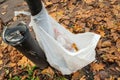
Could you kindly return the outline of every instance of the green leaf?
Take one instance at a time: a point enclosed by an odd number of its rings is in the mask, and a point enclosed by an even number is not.
[[[36,80],[40,80],[38,76],[34,79]]]
[[[64,77],[57,77],[53,80],[69,80]]]
[[[14,76],[12,80],[21,80],[21,78],[17,76],[15,76],[15,78]]]

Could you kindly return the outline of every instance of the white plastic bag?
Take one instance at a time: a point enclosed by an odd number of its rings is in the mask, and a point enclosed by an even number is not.
[[[62,72],[62,74],[70,74],[84,67],[90,63],[95,60],[95,48],[97,44],[100,37],[101,36],[93,33],[88,32],[79,34],[74,34],[70,32],[67,30],[57,22],[50,16],[48,14],[45,8],[43,8],[41,12],[38,15],[34,16],[31,17],[31,23],[33,27],[34,31],[36,35],[37,40],[39,43],[39,44],[43,49],[46,55],[47,59],[51,66]],[[66,49],[65,48],[59,41],[55,39],[55,34],[54,29],[57,29],[63,35],[67,36],[69,40],[70,40],[74,43],[78,45],[77,46],[80,50],[76,52],[72,52]]]
[[[31,21],[30,25],[33,26],[33,29],[36,35],[36,38],[39,44],[44,51],[47,58],[47,60],[51,66],[62,72],[63,75],[68,74],[70,74],[84,67],[89,64],[93,61],[95,60],[95,48],[101,36],[94,33],[89,32],[78,34],[74,34],[65,29],[64,27],[57,22],[50,16],[48,14],[45,8],[43,8],[41,12],[37,15],[35,16],[31,16]],[[71,45],[71,43],[75,43],[77,46],[79,50],[77,52],[71,51],[67,49],[66,50],[66,45],[69,44]],[[58,30],[61,36],[57,36],[56,38],[56,32],[53,30]],[[66,40],[67,38],[67,42]]]

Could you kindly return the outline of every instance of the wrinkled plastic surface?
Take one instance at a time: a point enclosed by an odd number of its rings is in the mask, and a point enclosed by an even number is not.
[[[96,56],[95,49],[97,44],[100,38],[100,35],[93,33],[89,32],[77,34],[74,34],[70,32],[57,22],[50,16],[48,14],[45,8],[43,8],[41,12],[37,15],[35,16],[31,16],[31,21],[30,26],[33,26],[33,29],[36,35],[36,38],[39,44],[44,51],[47,58],[47,60],[51,66],[62,72],[62,74],[67,75],[72,73],[84,67],[89,64],[93,61],[95,60],[95,54]],[[56,39],[55,29],[56,29],[69,40],[76,44],[79,50],[77,52],[73,52],[66,49],[63,45],[64,39],[59,41],[60,38]]]
[[[61,74],[70,74],[84,67],[90,63],[95,60],[95,48],[99,40],[100,36],[101,35],[96,35],[98,34],[88,32],[79,34],[74,34],[65,29],[65,28],[48,15],[48,14],[44,7],[43,9],[38,15],[34,16],[31,17],[31,23],[35,32],[37,40],[39,43],[39,44],[43,49],[46,55],[47,59],[50,64],[50,65],[59,70],[63,73]],[[60,44],[58,40],[55,39],[55,36],[54,29],[56,29],[61,33],[67,36],[69,40],[73,41],[77,46],[80,50],[76,52],[72,52],[66,49],[65,48],[65,47]]]

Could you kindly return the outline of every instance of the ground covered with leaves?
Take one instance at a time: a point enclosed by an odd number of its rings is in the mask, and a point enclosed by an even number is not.
[[[0,80],[120,80],[120,0],[43,0],[44,3],[46,8],[51,16],[67,29],[76,34],[78,33],[89,32],[93,32],[101,35],[101,37],[98,44],[96,48],[96,60],[92,63],[80,70],[70,75],[65,76],[60,73],[60,72],[56,70],[51,67],[45,68],[47,69],[42,70],[37,67],[30,61],[18,51],[14,48],[4,43],[0,37]],[[23,15],[19,15],[16,17],[8,18],[10,17],[5,15],[8,14],[8,9],[11,3],[10,0],[7,0],[3,2],[0,2],[0,30],[0,35],[2,31],[4,26],[5,25],[9,25],[15,21],[19,20],[20,21],[24,21],[29,24],[30,18],[27,16]],[[15,7],[18,7],[20,11],[21,10],[28,10],[27,4],[23,1],[22,1]],[[20,9],[19,7],[23,6]],[[17,1],[19,0],[15,0],[13,1]],[[15,10],[14,8],[13,11]]]

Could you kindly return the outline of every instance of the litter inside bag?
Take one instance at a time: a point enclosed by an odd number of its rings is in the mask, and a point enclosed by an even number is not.
[[[59,43],[66,49],[69,51],[74,52],[78,51],[77,45],[72,41],[70,40],[68,36],[59,32],[59,30],[55,29],[54,30],[55,38],[58,42]]]

